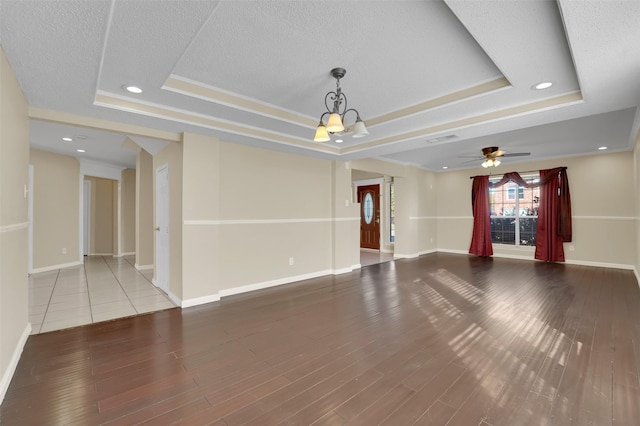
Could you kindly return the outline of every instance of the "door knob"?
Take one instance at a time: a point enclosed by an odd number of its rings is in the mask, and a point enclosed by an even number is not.
[[[160,227],[156,227],[155,230],[156,231],[160,231]]]

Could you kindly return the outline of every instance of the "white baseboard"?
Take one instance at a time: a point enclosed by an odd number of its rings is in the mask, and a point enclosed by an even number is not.
[[[135,255],[135,252],[124,252],[126,253],[114,254],[113,257],[122,257],[126,256]]]
[[[152,284],[168,296],[171,301],[177,306],[184,307],[183,304],[182,300],[169,290],[166,291],[162,289],[161,288],[158,284],[158,282],[156,278],[152,278]]]
[[[184,300],[182,301],[180,306],[183,308],[187,308],[190,307],[204,304],[219,301],[220,299],[219,294],[210,295],[196,298]]]
[[[565,262],[558,262],[572,265],[583,266],[601,267],[614,269],[633,270],[639,283],[640,283],[640,276],[633,265],[602,262],[598,262],[579,260],[565,260]],[[439,249],[428,250],[423,252],[411,254],[395,254],[393,258],[415,258],[421,255],[437,252],[466,255],[470,255],[469,251],[463,250],[447,249],[437,248]],[[532,254],[521,255],[517,254],[501,253],[494,253],[491,257],[500,258],[534,261],[540,261],[533,258]]]
[[[30,272],[33,274],[42,272],[46,272],[59,269],[76,266],[83,265],[83,262],[79,261],[74,261],[76,262],[71,262],[63,264],[55,265],[48,266],[39,268],[35,268]]]
[[[394,259],[407,259],[416,258],[420,255],[418,253],[412,254],[406,254],[398,253],[394,253]]]
[[[138,270],[147,270],[155,268],[153,264],[149,265],[139,265],[136,263],[135,262],[134,267]]]
[[[361,268],[361,264],[357,264],[349,267],[337,269],[332,270],[331,273],[333,275],[338,275],[352,272],[353,270]]]
[[[319,277],[332,274],[333,270],[325,270],[316,272],[272,280],[259,283],[251,284],[233,288],[220,290],[218,294],[221,298],[224,297],[243,293],[277,286],[290,283]]]
[[[31,324],[28,322],[14,350],[10,361],[6,369],[3,373],[1,382],[0,383],[0,404],[3,401],[18,364],[24,347],[32,330]]]
[[[337,275],[350,272],[362,266],[358,264],[349,267],[331,270],[326,270],[305,274],[252,284],[220,290],[217,294],[214,294],[190,299],[182,300],[180,307],[184,308],[212,302],[219,301],[221,298],[244,293],[268,288],[328,275]]]
[[[422,255],[424,255],[434,253],[438,251],[437,249],[427,249],[429,250],[424,250],[416,253],[410,254],[394,253],[394,259],[407,259],[416,258]]]
[[[438,252],[456,254],[464,254],[469,255],[468,251],[461,250],[443,249],[437,249],[432,252]]]
[[[601,267],[615,269],[631,270],[635,270],[635,267],[632,265],[623,264],[619,264],[600,262],[583,261],[575,260],[565,260],[565,264],[584,266]]]
[[[173,303],[177,306],[181,307],[182,305],[182,300],[170,291],[166,293],[167,295]]]
[[[560,263],[564,263],[570,265],[585,266],[609,268],[614,269],[633,270],[638,278],[638,274],[633,265],[602,262],[598,262],[566,259],[565,262],[557,262]],[[500,258],[534,261],[536,262],[540,262],[540,260],[535,259],[532,254],[524,255],[501,253],[494,253],[491,257]],[[437,249],[438,252],[469,255],[468,251],[443,249]]]
[[[114,256],[114,254],[112,253],[90,253],[89,256]]]

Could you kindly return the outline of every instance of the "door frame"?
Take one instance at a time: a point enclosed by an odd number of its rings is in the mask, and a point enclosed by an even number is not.
[[[155,169],[155,201],[154,205],[155,213],[155,242],[154,244],[155,256],[154,262],[155,276],[152,283],[169,295],[170,257],[170,237],[169,233],[170,217],[169,210],[170,206],[169,169],[169,164],[165,164]],[[166,176],[166,193],[161,193],[161,187],[158,183],[164,173]],[[160,229],[160,224],[158,218],[162,213],[166,219],[166,231]],[[166,233],[166,247],[162,250],[160,238],[160,232]]]
[[[28,214],[28,272],[29,274],[33,273],[33,250],[34,246],[33,235],[33,226],[34,212],[33,205],[34,199],[33,195],[34,187],[34,165],[29,163],[28,170],[28,188],[27,190]]]
[[[89,180],[83,180],[83,200],[82,204],[83,230],[83,246],[83,256],[88,256],[91,251],[91,204],[92,182]]]
[[[375,178],[358,180],[352,180],[353,199],[357,202],[358,196],[358,187],[360,186],[379,185],[379,190],[380,198],[385,198],[384,194],[385,182],[384,177]],[[387,214],[381,199],[379,199],[380,221],[378,225],[379,237],[379,248],[378,250],[382,252],[385,244],[383,229],[385,229],[383,225],[387,219]],[[372,250],[370,249],[362,249],[360,246],[360,239],[358,239],[358,246],[359,250]],[[361,208],[360,213],[361,215]]]

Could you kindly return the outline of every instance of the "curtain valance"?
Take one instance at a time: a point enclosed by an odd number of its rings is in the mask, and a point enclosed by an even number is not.
[[[506,173],[499,181],[490,183],[487,175],[473,177],[472,194],[472,204],[474,216],[474,228],[469,252],[481,256],[489,256],[493,254],[491,239],[489,189],[499,187],[511,181],[522,187],[531,188],[540,187],[540,204],[536,242],[536,259],[548,261],[564,261],[563,242],[570,242],[572,238],[571,207],[569,186],[566,166],[552,169],[540,170],[540,178],[538,182],[528,182],[516,172]]]

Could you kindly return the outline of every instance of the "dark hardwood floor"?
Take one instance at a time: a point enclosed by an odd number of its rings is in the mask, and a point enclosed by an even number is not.
[[[316,279],[224,299],[220,302],[182,310],[174,309],[30,337],[0,411],[1,425],[93,425],[170,424],[232,426],[244,424],[357,425],[636,425],[640,424],[640,291],[632,271],[444,254],[369,266],[353,273]]]

